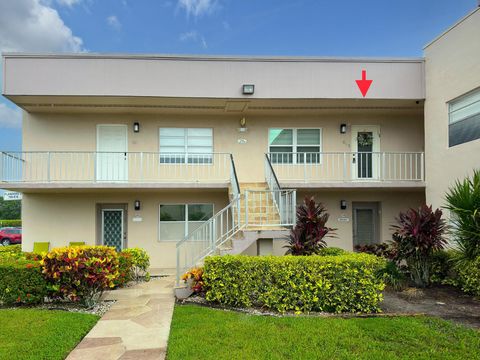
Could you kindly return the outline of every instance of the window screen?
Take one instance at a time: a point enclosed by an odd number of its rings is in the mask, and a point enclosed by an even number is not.
[[[449,103],[449,145],[450,147],[472,141],[480,138],[480,89],[478,89],[461,97]]]

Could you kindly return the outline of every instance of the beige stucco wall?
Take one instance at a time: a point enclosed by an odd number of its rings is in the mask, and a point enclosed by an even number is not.
[[[448,148],[448,102],[480,86],[480,8],[471,14],[425,48],[426,72],[425,132],[426,192],[426,201],[436,207],[444,205],[444,194],[456,179],[460,179],[471,173],[473,168],[480,168],[480,139]]]
[[[94,246],[96,239],[96,204],[128,203],[128,247],[141,247],[150,253],[152,267],[171,268],[175,267],[176,262],[175,241],[159,241],[159,204],[206,203],[214,203],[214,212],[222,209],[228,202],[227,191],[193,191],[189,190],[171,191],[141,192],[104,192],[24,194],[23,199],[22,217],[23,223],[23,237],[22,246],[24,251],[32,251],[34,242],[50,241],[50,248],[68,245],[69,242],[83,241]],[[134,211],[134,200],[141,200],[141,211]],[[133,222],[132,218],[137,215],[143,218],[143,222]]]
[[[352,202],[379,202],[379,222],[380,232],[379,237],[381,242],[390,242],[392,233],[391,225],[395,224],[395,219],[398,215],[400,211],[404,211],[411,207],[416,208],[425,202],[424,192],[420,190],[402,191],[362,191],[331,191],[314,190],[310,191],[297,191],[297,204],[302,203],[305,196],[309,197],[314,196],[315,200],[324,204],[330,216],[326,226],[337,229],[334,237],[326,238],[327,247],[339,247],[349,251],[353,250]],[[284,255],[286,242],[282,237],[274,239],[273,244],[273,255]],[[257,255],[257,244],[254,243],[244,251],[244,254],[253,256]],[[340,208],[340,200],[347,200],[347,210],[341,210]],[[339,217],[343,219],[347,218],[350,221],[338,221]]]
[[[128,151],[138,151],[159,152],[159,127],[210,127],[214,129],[214,151],[233,153],[240,182],[263,181],[264,171],[264,153],[268,151],[268,129],[274,127],[305,127],[322,128],[323,151],[350,151],[351,135],[351,125],[380,125],[380,151],[423,151],[423,116],[420,111],[375,109],[363,110],[342,110],[291,115],[255,113],[246,117],[248,130],[244,134],[238,131],[240,119],[245,115],[239,114],[182,115],[174,114],[116,114],[82,113],[61,114],[51,113],[25,113],[23,124],[23,142],[25,151],[96,151],[96,124],[128,124]],[[346,134],[340,134],[339,127],[343,122],[348,125]],[[140,133],[133,133],[133,124],[138,121],[141,127]],[[246,143],[239,143],[239,140],[246,140]]]
[[[226,191],[203,191],[183,191],[107,192],[24,194],[22,217],[24,230],[23,239],[23,250],[32,251],[34,241],[49,241],[51,248],[67,245],[70,241],[83,241],[89,244],[95,244],[96,234],[96,204],[128,203],[128,247],[142,247],[150,253],[152,267],[163,268],[174,268],[176,263],[175,241],[158,241],[159,225],[159,204],[176,203],[214,203],[214,211],[218,211],[226,205],[228,200]],[[380,202],[380,241],[389,241],[391,237],[391,226],[399,212],[411,207],[417,207],[425,201],[423,191],[377,191],[326,191],[316,190],[314,191],[299,191],[297,195],[298,203],[302,202],[305,196],[315,196],[316,201],[324,203],[331,215],[327,225],[337,229],[336,237],[327,239],[328,246],[340,247],[352,251],[352,201]],[[283,247],[286,243],[281,239],[274,239],[273,244],[273,255],[282,255],[286,251]],[[243,253],[256,256],[257,246],[255,242]],[[136,199],[142,202],[142,210],[133,211],[133,203]],[[340,210],[339,205],[341,199],[347,200],[347,210]],[[133,222],[132,218],[137,215],[142,216],[143,222]],[[340,217],[349,219],[348,222],[337,221]]]
[[[340,98],[361,99],[362,95],[355,83],[355,79],[361,79],[362,70],[367,70],[367,78],[374,81],[368,94],[368,98],[387,99],[424,99],[423,72],[423,59],[418,59],[306,58],[290,58],[208,57],[120,55],[85,54],[71,55],[46,55],[4,54],[4,91],[7,96],[16,95],[107,96],[227,98],[275,98],[279,99],[294,98],[300,99],[313,98]],[[244,96],[241,89],[243,84],[255,84],[255,91],[253,95]]]

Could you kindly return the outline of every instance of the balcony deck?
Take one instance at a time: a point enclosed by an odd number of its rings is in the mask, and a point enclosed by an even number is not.
[[[406,188],[425,188],[424,173],[424,152],[319,152],[317,153],[271,153],[267,154],[277,178],[283,188],[321,188],[326,189],[349,188],[353,189]]]
[[[142,152],[113,153],[106,152],[3,152],[0,155],[0,188],[11,190],[26,191],[33,189],[139,189],[208,188],[215,189],[228,188],[231,182],[231,175],[233,167],[233,157],[227,153],[193,154],[173,154]]]

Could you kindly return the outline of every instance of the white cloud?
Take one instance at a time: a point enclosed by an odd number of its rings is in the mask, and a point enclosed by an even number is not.
[[[188,17],[191,16],[198,17],[202,15],[210,13],[214,11],[218,4],[218,0],[178,0],[178,5],[180,8],[185,10]]]
[[[3,103],[0,103],[0,127],[15,128],[20,128],[21,126],[21,113],[20,108],[12,108]]]
[[[67,6],[71,7],[83,1],[81,0],[55,0],[61,5]]]
[[[106,20],[108,25],[115,30],[119,31],[121,28],[121,24],[117,17],[118,16],[113,15],[109,15]]]
[[[64,24],[57,11],[40,0],[16,0],[14,1],[0,1],[0,51],[61,52],[78,52],[83,51],[83,43],[81,38],[74,36],[70,28]]]
[[[63,21],[60,17],[57,11],[50,6],[50,2],[46,0],[22,0],[6,1],[0,0],[0,52],[18,51],[31,52],[79,52],[84,51],[82,39],[73,35],[71,30]],[[21,112],[19,108],[14,108],[8,105],[0,99],[0,127],[21,127]],[[73,3],[79,1],[73,0],[61,0],[66,3],[69,2]],[[0,85],[2,82],[2,75],[0,71]]]
[[[180,40],[185,42],[187,41],[191,41],[197,43],[198,43],[205,49],[208,47],[205,38],[199,33],[195,30],[191,31],[180,34]]]

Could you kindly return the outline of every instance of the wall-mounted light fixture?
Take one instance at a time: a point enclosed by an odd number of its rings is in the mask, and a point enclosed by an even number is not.
[[[134,203],[134,207],[135,211],[139,211],[141,208],[141,204],[140,200],[135,200]]]
[[[247,130],[246,123],[246,119],[244,116],[240,121],[240,125],[239,132],[246,132]]]
[[[242,88],[242,91],[244,95],[253,95],[254,93],[255,85],[251,84],[244,84]]]
[[[139,122],[135,122],[133,125],[133,129],[134,133],[139,133],[140,127],[140,126]]]
[[[347,201],[345,200],[341,200],[340,203],[340,209],[342,210],[346,210],[347,208]]]
[[[347,125],[343,123],[343,124],[340,125],[340,132],[341,134],[345,134],[347,130]]]

